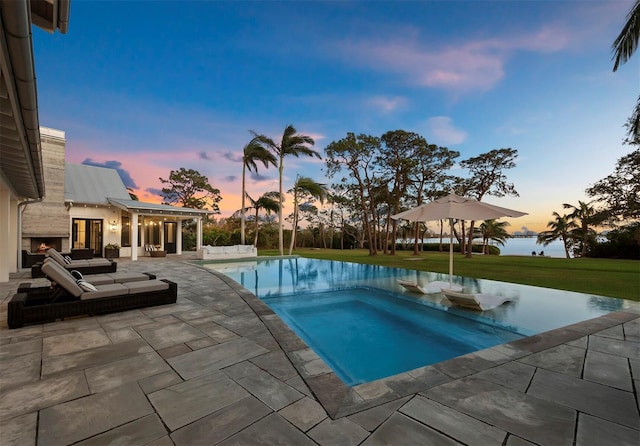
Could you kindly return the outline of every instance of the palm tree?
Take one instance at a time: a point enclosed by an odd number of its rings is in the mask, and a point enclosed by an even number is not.
[[[259,135],[254,132],[252,132],[258,141],[263,147],[273,151],[278,159],[279,181],[280,207],[278,211],[279,237],[279,253],[283,256],[283,186],[282,188],[284,164],[283,161],[286,156],[292,156],[299,157],[300,155],[321,158],[319,153],[307,146],[316,144],[314,139],[309,136],[297,133],[296,129],[290,124],[284,130],[280,143],[276,143],[270,138],[264,135]]]
[[[550,230],[539,233],[537,237],[537,243],[547,246],[554,241],[561,240],[564,246],[566,258],[570,258],[569,245],[571,238],[571,232],[578,226],[565,215],[561,216],[558,212],[553,212],[554,220],[548,222],[546,227],[551,229]]]
[[[264,167],[268,168],[270,164],[276,167],[276,158],[270,151],[262,146],[255,136],[249,143],[244,146],[243,151],[242,192],[241,219],[241,244],[245,245],[245,214],[246,208],[245,204],[246,192],[246,171],[253,171],[257,172],[257,162],[263,163]]]
[[[323,204],[328,192],[327,186],[324,184],[318,183],[308,177],[297,177],[296,181],[291,191],[293,194],[293,204],[294,208],[293,213],[293,227],[289,251],[289,255],[291,255],[294,247],[297,231],[299,208],[299,201],[303,198],[312,198],[317,199]]]
[[[257,247],[259,227],[259,214],[260,210],[264,210],[268,215],[272,212],[277,212],[279,208],[279,201],[278,199],[279,193],[275,191],[271,191],[263,194],[258,199],[254,200],[247,194],[247,196],[251,204],[247,209],[253,208],[255,211],[255,232],[253,245]]]
[[[479,226],[478,231],[479,235],[481,235],[483,240],[483,254],[488,254],[488,247],[489,241],[493,241],[502,246],[504,246],[505,242],[510,236],[505,228],[511,224],[507,222],[499,222],[494,219],[486,220]]]
[[[636,0],[636,2],[627,15],[627,20],[620,33],[612,45],[614,65],[613,70],[615,73],[620,65],[627,62],[637,49],[640,38],[640,0]],[[640,97],[639,97],[632,115],[628,121],[628,134],[632,143],[636,144],[640,143]]]
[[[604,218],[602,213],[598,213],[596,209],[590,205],[594,202],[585,203],[579,200],[577,206],[566,203],[562,205],[566,209],[572,209],[572,212],[566,217],[577,220],[579,223],[574,231],[579,239],[580,239],[581,249],[580,257],[586,257],[588,246],[590,245],[589,240],[594,239],[595,231],[590,227],[596,225],[597,225],[603,222]]]

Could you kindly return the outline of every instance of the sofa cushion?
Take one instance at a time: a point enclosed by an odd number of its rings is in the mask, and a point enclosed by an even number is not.
[[[111,283],[113,284],[108,284],[96,286],[97,291],[86,291],[81,294],[80,299],[85,300],[108,297],[124,295],[128,294],[128,290],[123,284],[115,283]]]
[[[160,280],[146,280],[148,281],[130,282],[122,284],[128,289],[129,294],[134,294],[155,291],[161,291],[169,288],[169,284]]]

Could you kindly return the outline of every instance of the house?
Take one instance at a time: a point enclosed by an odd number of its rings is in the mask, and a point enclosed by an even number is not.
[[[0,189],[0,282],[8,282],[10,272],[17,271],[20,257],[19,240],[19,215],[25,204],[42,199],[46,194],[45,181],[43,173],[36,81],[31,29],[32,24],[42,28],[51,33],[57,30],[63,34],[67,33],[69,17],[69,0],[0,0]]]
[[[60,251],[71,251],[75,249],[89,249],[94,256],[104,256],[105,245],[116,244],[120,246],[119,257],[129,257],[133,260],[148,253],[149,249],[164,251],[168,254],[182,254],[182,221],[187,220],[196,220],[197,248],[202,244],[202,221],[211,211],[143,202],[132,199],[117,171],[113,169],[65,162],[65,133],[59,130],[41,127],[43,174],[49,190],[43,200],[25,205],[21,218],[21,249],[33,253],[43,252],[52,247]]]

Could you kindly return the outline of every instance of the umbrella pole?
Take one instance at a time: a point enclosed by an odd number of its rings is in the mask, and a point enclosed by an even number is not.
[[[453,233],[453,219],[451,218],[449,219],[450,227],[450,250],[449,255],[450,253],[449,266],[449,287],[451,290],[452,286],[453,263],[453,241],[452,237]]]

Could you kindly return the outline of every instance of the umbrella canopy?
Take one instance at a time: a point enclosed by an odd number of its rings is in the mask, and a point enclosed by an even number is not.
[[[449,286],[452,287],[453,262],[453,219],[466,220],[485,220],[494,219],[502,217],[520,217],[528,213],[493,205],[451,193],[451,194],[433,201],[394,215],[390,218],[397,219],[403,219],[411,221],[428,221],[449,219],[450,225],[450,250],[449,273]]]

